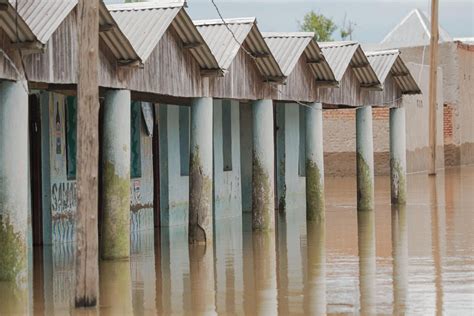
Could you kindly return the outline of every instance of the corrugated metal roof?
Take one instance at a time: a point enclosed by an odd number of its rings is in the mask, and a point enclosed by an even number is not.
[[[77,4],[78,0],[22,0],[18,2],[18,12],[21,17],[29,27],[39,42],[45,44],[63,21],[67,17]],[[12,7],[16,8],[16,0],[9,0]]]
[[[375,72],[371,66],[367,58],[360,45],[356,42],[322,42],[318,43],[322,50],[322,51],[333,71],[337,81],[341,80],[347,69],[350,66],[353,70],[362,87],[380,90],[382,89],[381,84]]]
[[[383,47],[389,48],[390,47],[396,48],[429,45],[431,33],[431,26],[430,17],[425,13],[417,9],[415,9],[402,19],[400,23],[393,28],[385,37],[382,41]],[[450,42],[452,39],[448,32],[440,26],[439,29],[439,42]]]
[[[216,60],[200,34],[195,27],[192,21],[185,11],[185,1],[160,1],[158,2],[151,2],[120,4],[107,6],[109,10],[132,44],[143,61],[147,60],[156,46],[170,26],[173,26],[183,42],[185,46],[189,47],[193,56],[197,61],[202,69],[210,70],[219,68]]]
[[[225,19],[225,24],[221,19],[213,20],[206,20],[194,21],[194,23],[215,56],[221,69],[225,72],[229,68],[236,55],[243,45],[252,55],[261,74],[269,81],[282,82],[286,78],[272,52],[268,46],[257,26],[256,19],[252,18],[247,18]]]
[[[143,61],[133,47],[129,40],[124,34],[116,21],[112,16],[103,1],[100,1],[99,16],[100,38],[105,43],[119,63],[123,65],[133,65],[142,64]]]
[[[263,35],[267,43],[280,66],[285,76],[289,76],[302,54],[304,53],[307,59],[308,64],[316,78],[317,81],[326,85],[338,85],[335,77],[320,48],[314,39],[314,32],[275,33],[271,32],[264,32]]]
[[[406,65],[400,57],[400,51],[396,50],[386,50],[388,51],[367,52],[366,54],[370,63],[374,69],[382,83],[385,81],[389,73],[391,73],[395,81],[401,90],[403,94],[420,94],[421,91]]]

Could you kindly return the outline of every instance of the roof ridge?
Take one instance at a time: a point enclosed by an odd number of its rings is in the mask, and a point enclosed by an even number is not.
[[[106,6],[109,11],[138,11],[143,10],[164,9],[169,8],[186,7],[186,1],[180,0],[175,1],[169,0],[171,1],[165,1],[159,2],[155,1],[151,2],[140,2],[126,3],[110,4]]]
[[[217,19],[197,20],[193,20],[193,22],[196,26],[213,25],[220,25],[225,23],[228,24],[243,24],[256,23],[256,18],[254,17],[242,17],[240,18],[225,18],[224,21],[221,19]]]
[[[396,49],[389,49],[389,50],[371,51],[367,51],[365,52],[366,56],[376,56],[385,55],[400,54],[400,50]]]
[[[313,38],[315,33],[313,32],[261,32],[264,37],[267,38],[290,38],[288,37],[299,38],[311,37]]]

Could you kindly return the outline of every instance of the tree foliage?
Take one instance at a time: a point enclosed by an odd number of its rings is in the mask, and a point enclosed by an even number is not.
[[[324,16],[323,14],[319,14],[313,11],[309,11],[311,12],[306,13],[304,17],[302,22],[299,22],[301,31],[311,32],[315,32],[315,41],[333,41],[332,35],[337,28],[337,27],[333,20]]]

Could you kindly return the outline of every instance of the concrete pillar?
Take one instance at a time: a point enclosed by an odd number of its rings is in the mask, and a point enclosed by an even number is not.
[[[0,85],[0,242],[0,281],[16,281],[24,284],[27,278],[27,268],[28,258],[27,254],[28,208],[29,184],[27,171],[29,165],[28,148],[28,94],[25,82],[2,81]]]
[[[252,224],[253,230],[274,230],[275,226],[274,209],[275,211],[274,190],[274,138],[273,115],[273,100],[259,100],[253,102],[252,106],[253,142],[252,169]]]
[[[213,206],[213,134],[213,103],[212,98],[205,97],[194,99],[191,106],[191,129],[189,191],[189,243],[210,244],[213,242],[213,216],[212,212]]]
[[[103,213],[101,229],[101,255],[102,259],[111,259],[128,258],[130,254],[130,162],[131,122],[131,102],[130,91],[124,90],[110,90],[106,92],[103,114],[103,156],[102,160],[103,174]]]
[[[359,211],[374,210],[374,164],[373,141],[372,111],[372,107],[363,107],[356,110],[356,143],[357,165],[357,207]]]
[[[308,221],[317,220],[323,220],[325,216],[324,183],[324,161],[323,138],[323,122],[322,103],[314,103],[306,109],[306,209],[306,217]]]
[[[406,148],[406,121],[405,110],[404,106],[399,108],[390,108],[390,164],[391,186],[391,200],[392,204],[406,204]]]

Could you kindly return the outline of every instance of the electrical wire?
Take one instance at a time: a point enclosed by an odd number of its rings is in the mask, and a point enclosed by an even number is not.
[[[210,0],[216,11],[220,19],[226,28],[231,34],[233,39],[241,48],[247,55],[249,55],[254,62],[257,63],[257,60],[253,54],[246,49],[244,45],[238,41],[237,37],[228,24],[225,20],[219,8],[215,2],[215,0]],[[356,109],[364,107],[374,106],[389,105],[397,103],[403,98],[400,97],[393,100],[376,104],[370,105],[362,105],[350,108]],[[266,81],[270,86],[273,89],[279,93],[280,95],[288,97],[285,93],[280,90],[273,82]],[[312,106],[299,101],[292,101],[304,107],[314,110]]]

